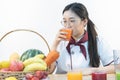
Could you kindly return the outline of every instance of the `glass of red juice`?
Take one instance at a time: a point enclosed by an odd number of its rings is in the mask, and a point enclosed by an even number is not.
[[[92,73],[92,80],[107,80],[107,74],[104,72],[96,72]]]

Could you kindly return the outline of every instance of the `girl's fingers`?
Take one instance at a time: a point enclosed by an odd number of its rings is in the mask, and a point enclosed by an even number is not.
[[[65,35],[59,35],[59,38],[64,39],[62,40],[66,39],[66,36]]]

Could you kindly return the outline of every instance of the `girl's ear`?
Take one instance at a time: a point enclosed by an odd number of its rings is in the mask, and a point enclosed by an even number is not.
[[[88,21],[88,19],[84,19],[83,21],[85,23],[83,23],[85,27],[87,25]]]

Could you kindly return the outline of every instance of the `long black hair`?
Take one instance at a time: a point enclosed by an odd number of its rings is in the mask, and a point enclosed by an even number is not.
[[[63,13],[63,15],[65,11],[71,10],[81,18],[81,20],[87,19],[88,21],[87,25],[88,39],[88,50],[90,61],[90,66],[95,67],[99,67],[100,63],[100,61],[97,48],[97,41],[96,36],[97,38],[97,33],[95,29],[95,24],[89,19],[88,12],[86,8],[83,4],[79,3],[75,3],[77,2],[73,3],[72,3],[68,5],[64,8]]]

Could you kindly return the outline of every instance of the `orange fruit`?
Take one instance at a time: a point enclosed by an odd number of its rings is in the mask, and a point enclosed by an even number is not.
[[[19,60],[20,58],[19,54],[16,52],[15,52],[11,54],[9,58],[10,62],[15,60]]]

